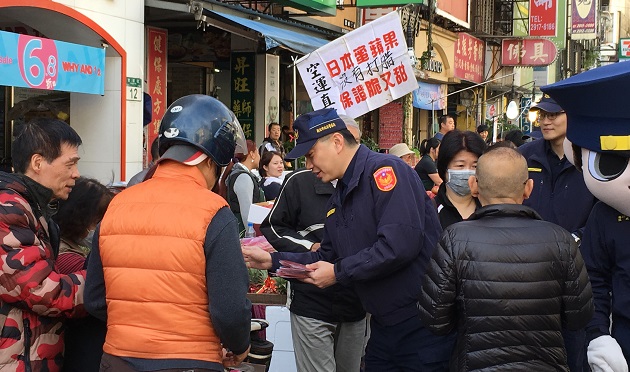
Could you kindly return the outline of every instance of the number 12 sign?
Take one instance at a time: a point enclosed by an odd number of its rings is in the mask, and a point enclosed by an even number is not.
[[[91,47],[31,36],[0,31],[0,85],[95,94],[104,95],[104,73],[105,49]]]

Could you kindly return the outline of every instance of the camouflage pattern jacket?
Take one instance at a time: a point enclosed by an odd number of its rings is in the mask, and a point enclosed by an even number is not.
[[[2,328],[0,335],[0,371],[48,371],[52,372],[60,370],[63,356],[63,318],[84,314],[83,305],[83,291],[85,280],[85,271],[63,276],[53,269],[59,245],[58,228],[50,218],[51,212],[47,204],[53,192],[25,176],[0,172],[0,265],[0,324]]]

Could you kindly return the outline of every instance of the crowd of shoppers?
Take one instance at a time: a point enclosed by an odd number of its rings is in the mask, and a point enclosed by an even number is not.
[[[294,121],[295,147],[285,155],[279,123],[269,124],[269,136],[260,147],[245,138],[237,119],[227,107],[212,97],[195,94],[175,100],[162,119],[155,163],[130,187],[116,195],[96,180],[80,177],[77,167],[81,138],[67,123],[42,118],[22,125],[11,148],[15,173],[0,173],[0,190],[3,239],[0,320],[3,326],[0,350],[0,369],[34,371],[221,371],[238,365],[249,355],[251,304],[246,295],[248,283],[247,267],[276,271],[287,260],[306,265],[303,279],[291,279],[287,301],[298,371],[427,371],[518,370],[586,372],[592,370],[627,371],[628,340],[622,276],[612,268],[627,269],[622,247],[627,240],[627,185],[614,181],[625,177],[629,150],[620,142],[629,130],[603,121],[594,129],[561,83],[556,91],[553,85],[534,108],[543,138],[534,141],[516,130],[501,143],[488,147],[482,125],[474,132],[457,130],[452,116],[440,117],[440,133],[422,142],[417,165],[416,152],[401,142],[382,155],[361,145],[357,121],[328,108],[301,115]],[[276,199],[260,230],[277,253],[239,244],[252,203]],[[630,80],[630,70],[610,71],[611,75],[585,74],[574,88],[592,84],[605,91],[613,79]],[[284,177],[285,162],[303,156],[307,166]],[[426,192],[438,187],[433,201]]]

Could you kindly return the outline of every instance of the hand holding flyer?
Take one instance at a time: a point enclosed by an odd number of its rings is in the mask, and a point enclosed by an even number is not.
[[[286,260],[280,260],[281,267],[276,271],[276,275],[283,278],[287,279],[292,278],[299,279],[303,279],[308,277],[308,273],[314,271],[307,268],[305,265],[290,261]]]

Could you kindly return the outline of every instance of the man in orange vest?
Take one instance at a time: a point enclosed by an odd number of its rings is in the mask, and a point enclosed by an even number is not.
[[[168,109],[160,125],[159,161],[150,171],[146,181],[123,191],[112,201],[95,235],[93,249],[89,260],[85,299],[87,310],[96,317],[107,321],[107,331],[100,371],[220,371],[238,365],[248,354],[251,311],[251,303],[246,297],[249,277],[240,250],[237,221],[222,197],[211,191],[216,184],[221,170],[237,152],[243,152],[246,147],[242,129],[233,113],[217,99],[202,95],[191,95],[177,99]]]

